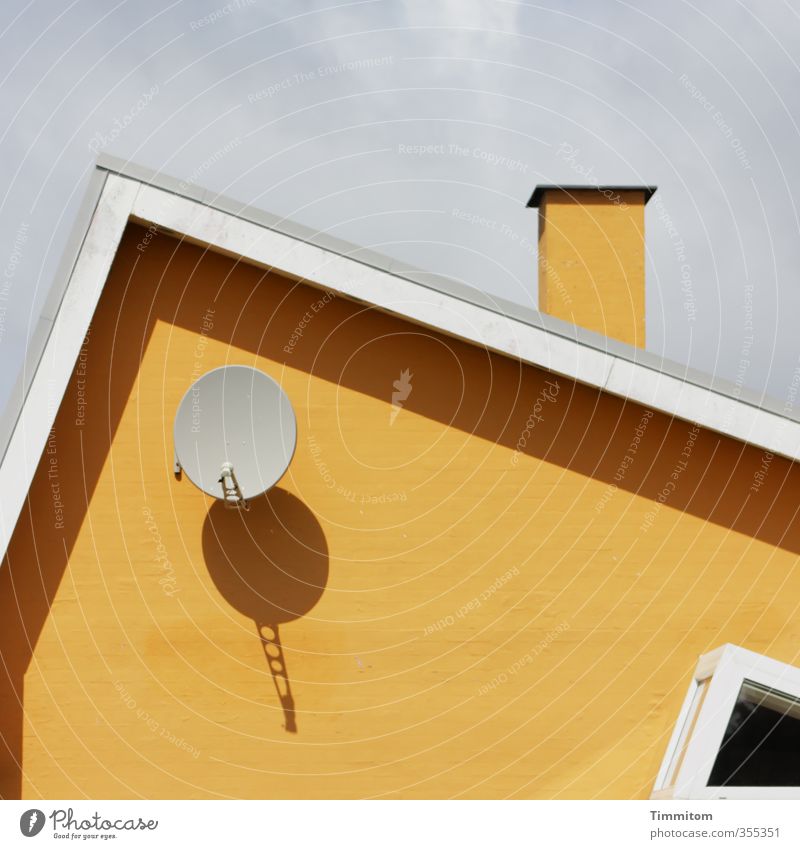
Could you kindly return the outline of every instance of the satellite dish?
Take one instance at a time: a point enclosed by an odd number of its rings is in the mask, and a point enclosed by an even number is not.
[[[185,394],[177,410],[174,426],[175,474],[182,470],[197,487],[212,496],[223,500],[227,506],[247,508],[247,501],[272,488],[284,474],[293,456],[296,445],[296,418],[289,398],[276,381],[259,370],[247,366],[233,365],[214,369],[198,379]]]

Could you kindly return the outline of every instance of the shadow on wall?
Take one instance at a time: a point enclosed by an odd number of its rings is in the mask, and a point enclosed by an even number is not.
[[[688,424],[657,414],[652,418],[633,465],[620,477],[620,467],[644,409],[560,377],[558,396],[534,431],[525,427],[551,374],[408,323],[365,305],[333,297],[319,310],[321,291],[160,233],[139,251],[146,230],[132,223],[124,236],[94,317],[89,346],[90,366],[83,378],[86,396],[95,400],[81,425],[75,421],[78,398],[76,373],[65,393],[51,436],[58,446],[59,473],[69,505],[59,529],[54,528],[48,453],[43,454],[0,575],[0,797],[21,797],[24,678],[132,391],[136,387],[140,361],[158,320],[197,333],[203,309],[214,306],[214,324],[203,332],[213,339],[386,402],[388,423],[393,382],[403,368],[415,375],[413,391],[402,399],[403,409],[478,438],[635,493],[657,504],[686,447]],[[288,731],[295,728],[294,707],[277,627],[311,609],[324,588],[328,570],[325,543],[304,506],[279,490],[264,500],[262,521],[243,534],[241,516],[218,507],[209,512],[204,534],[208,568],[223,597],[254,620],[283,706]],[[770,459],[768,486],[751,498],[752,484],[765,459],[762,451],[702,429],[693,441],[691,458],[667,506],[800,554],[800,523],[796,499],[786,494],[800,490],[800,466],[778,457]],[[268,572],[276,583],[268,592],[261,582]],[[306,314],[314,317],[298,334],[298,321]],[[165,457],[164,476],[171,478],[171,457]],[[305,582],[289,582],[288,574],[305,575]],[[124,344],[120,344],[119,327],[125,327]],[[795,592],[794,578],[785,591]]]
[[[541,369],[452,338],[341,297],[325,297],[318,289],[163,234],[142,254],[135,249],[145,232],[139,225],[129,225],[112,271],[118,287],[135,285],[138,299],[152,306],[145,319],[137,305],[125,305],[126,326],[140,328],[143,341],[157,320],[196,331],[204,305],[215,305],[213,326],[204,331],[211,338],[390,404],[394,382],[404,369],[414,377],[413,392],[404,394],[401,408],[520,454],[538,458],[659,503],[667,490],[669,507],[800,554],[800,510],[784,491],[800,488],[800,466],[778,456],[769,457],[769,485],[754,495],[752,488],[766,460],[762,450],[701,428],[693,434],[689,423],[656,412],[649,421],[634,464],[620,469],[645,411],[644,407],[559,376],[557,399],[539,402],[553,375]],[[528,424],[543,404],[547,412],[533,429]],[[688,442],[692,461],[681,468]],[[670,487],[677,466],[681,486]]]
[[[329,567],[327,544],[321,527],[311,511],[298,499],[284,490],[275,489],[251,502],[248,512],[227,508],[219,501],[210,508],[203,527],[202,539],[204,558],[212,580],[222,596],[231,606],[254,621],[283,711],[286,731],[297,732],[296,713],[289,676],[279,634],[279,625],[305,616],[319,600],[327,583]]]

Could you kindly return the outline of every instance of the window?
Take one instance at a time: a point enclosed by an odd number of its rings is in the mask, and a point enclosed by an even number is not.
[[[732,645],[726,645],[700,658],[660,770],[651,798],[762,798],[767,799],[800,798],[800,669]]]

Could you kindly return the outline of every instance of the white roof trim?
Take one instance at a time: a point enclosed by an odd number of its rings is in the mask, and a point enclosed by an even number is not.
[[[273,267],[290,276],[367,303],[408,320],[523,361],[794,460],[800,459],[800,422],[740,397],[741,393],[714,387],[720,382],[664,362],[655,357],[519,307],[504,304],[479,293],[470,298],[467,288],[417,272],[394,273],[397,263],[325,237],[315,238],[311,232],[267,215],[247,217],[231,210],[232,202],[209,197],[207,193],[133,167],[98,165],[105,178],[90,189],[91,219],[77,244],[75,260],[64,267],[60,302],[58,284],[44,312],[38,348],[32,347],[23,373],[18,408],[9,410],[0,430],[0,522],[0,557],[4,555],[128,220],[132,217],[261,266]],[[135,173],[140,179],[120,174],[124,170]]]
[[[36,365],[23,405],[15,422],[0,467],[0,557],[4,556],[56,416],[72,374],[85,336],[131,212],[140,184],[111,174],[105,182],[85,238],[81,246],[62,299],[56,308],[53,322],[40,359]]]

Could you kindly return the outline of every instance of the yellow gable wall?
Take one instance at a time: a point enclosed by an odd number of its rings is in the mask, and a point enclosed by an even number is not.
[[[131,225],[121,248],[0,575],[1,650],[8,672],[0,678],[3,751],[0,790],[4,796],[47,797],[647,797],[698,655],[728,641],[793,663],[800,645],[796,466],[774,457],[759,488],[762,452],[653,414],[630,453],[645,410],[560,379],[554,401],[537,400],[552,376],[337,298],[226,258]],[[298,449],[288,475],[248,515],[227,511],[172,473],[172,421],[178,401],[196,376],[225,363],[255,364],[281,382],[298,412]],[[393,411],[393,382],[409,369],[411,394]],[[283,665],[287,678],[269,673],[268,657]],[[542,420],[525,429],[537,408]]]

